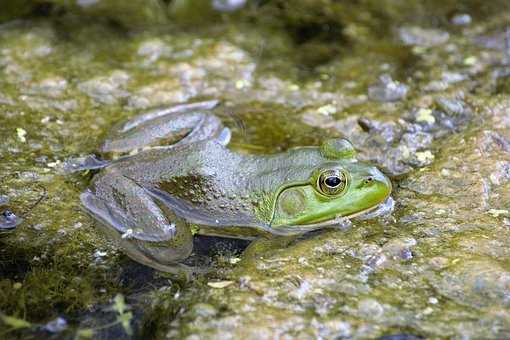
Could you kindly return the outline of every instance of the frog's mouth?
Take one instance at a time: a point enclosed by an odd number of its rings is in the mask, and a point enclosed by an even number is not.
[[[334,218],[326,221],[308,224],[281,226],[277,228],[271,229],[271,234],[288,235],[300,234],[323,228],[335,228],[344,230],[351,226],[351,219],[362,220],[372,219],[378,217],[388,215],[394,210],[395,202],[390,195],[386,200],[375,206],[359,212],[346,216],[337,216]]]
[[[376,206],[349,216],[349,219],[354,218],[357,220],[366,220],[388,215],[392,213],[395,207],[395,200],[390,196],[384,201]]]

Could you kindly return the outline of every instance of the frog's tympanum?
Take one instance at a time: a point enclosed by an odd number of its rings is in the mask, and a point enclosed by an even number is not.
[[[327,140],[319,147],[302,147],[271,155],[249,155],[235,152],[226,147],[231,133],[211,111],[217,104],[215,100],[152,111],[138,116],[117,127],[101,147],[101,153],[127,154],[108,163],[94,178],[90,189],[81,195],[82,204],[91,215],[100,221],[107,233],[117,240],[128,255],[137,261],[160,270],[174,272],[183,265],[178,264],[192,253],[192,229],[199,234],[248,239],[278,235],[296,235],[319,229],[338,225],[339,218],[355,216],[373,209],[386,200],[391,190],[390,180],[375,167],[357,160],[352,145],[344,139]]]

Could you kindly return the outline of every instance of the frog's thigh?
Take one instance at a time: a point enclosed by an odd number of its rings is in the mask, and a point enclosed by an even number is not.
[[[118,242],[127,255],[141,263],[166,272],[181,273],[181,267],[176,263],[188,257],[192,250],[192,235],[188,226],[167,208],[155,200],[146,193],[145,189],[128,178],[112,174],[101,177],[94,182],[95,192],[87,191],[81,195],[81,201],[87,211],[102,222],[102,226],[109,236]]]
[[[146,147],[169,147],[174,145],[215,138],[224,139],[225,132],[220,119],[207,111],[214,107],[215,101],[184,105],[151,111],[137,116],[113,129],[112,133],[110,134],[101,147],[101,152],[115,152],[122,153],[145,148]]]

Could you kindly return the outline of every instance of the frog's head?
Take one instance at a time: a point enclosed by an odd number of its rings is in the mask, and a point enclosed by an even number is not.
[[[320,148],[321,163],[313,169],[308,180],[300,183],[292,183],[282,188],[276,198],[271,226],[273,230],[293,228],[299,229],[303,231],[316,229],[318,224],[327,225],[330,220],[332,225],[337,217],[351,217],[373,209],[386,200],[390,194],[392,188],[390,180],[380,171],[375,167],[369,164],[357,161],[354,148],[351,143],[344,139],[335,139],[324,142]]]

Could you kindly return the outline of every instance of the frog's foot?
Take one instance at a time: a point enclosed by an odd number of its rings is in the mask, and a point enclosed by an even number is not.
[[[121,176],[115,176],[105,179],[101,178],[96,185],[96,193],[88,190],[80,195],[81,201],[87,212],[100,221],[100,226],[113,240],[117,242],[126,254],[136,261],[159,270],[175,274],[180,274],[187,271],[193,271],[178,262],[188,257],[192,250],[192,236],[188,226],[162,205],[155,201],[146,193],[144,188],[138,185],[131,180]]]
[[[98,159],[96,155],[90,154],[85,156],[79,157],[75,157],[67,159],[63,162],[62,166],[57,169],[60,173],[65,175],[86,170],[91,170],[100,169],[105,167],[111,162],[104,160]]]
[[[224,145],[228,144],[230,137],[230,132],[228,128],[224,128],[219,118],[208,112],[218,105],[218,101],[214,100],[195,103],[179,105],[167,108],[153,110],[139,115],[116,127],[101,147],[100,151],[106,153],[132,153],[142,149],[151,148],[173,147],[202,140],[208,140],[215,139]]]

